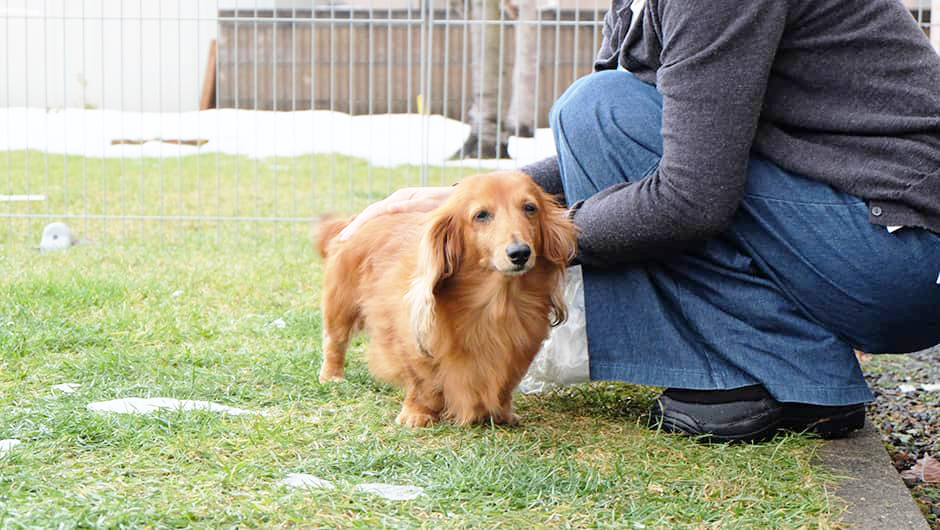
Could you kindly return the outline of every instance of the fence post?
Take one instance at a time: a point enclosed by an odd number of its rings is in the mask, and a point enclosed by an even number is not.
[[[427,186],[429,182],[429,119],[431,104],[431,83],[433,63],[433,36],[432,32],[433,24],[433,0],[421,0],[421,43],[422,49],[421,59],[424,64],[420,64],[421,80],[419,94],[423,104],[418,107],[421,123],[421,133],[420,137],[421,145],[420,186]]]

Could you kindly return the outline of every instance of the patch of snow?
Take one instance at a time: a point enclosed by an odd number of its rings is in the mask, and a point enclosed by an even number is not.
[[[335,487],[331,482],[305,473],[289,473],[286,478],[279,481],[277,485],[293,488],[328,489],[334,489]]]
[[[215,109],[177,113],[152,113],[76,108],[54,109],[13,107],[0,109],[0,122],[9,126],[0,128],[0,150],[38,150],[49,153],[76,155],[94,158],[128,158],[171,157],[217,153],[257,158],[284,157],[333,153],[366,159],[374,166],[387,167],[422,164],[473,167],[484,169],[510,169],[554,155],[554,142],[550,129],[538,129],[533,138],[509,137],[508,144],[511,160],[476,160],[448,161],[449,157],[462,146],[470,131],[470,125],[438,115],[403,114],[351,115],[339,112],[316,110],[280,112],[239,109]]]
[[[413,500],[420,496],[424,495],[424,489],[416,486],[395,485],[379,483],[370,483],[357,485],[356,489],[364,493],[375,495],[389,500],[398,501]]]
[[[16,439],[5,439],[0,441],[0,455],[1,455],[11,450],[15,447],[21,444],[21,441]]]
[[[30,194],[32,195],[0,195],[0,202],[40,202],[47,200],[45,195]]]
[[[181,400],[160,397],[154,398],[140,398],[130,397],[101,402],[94,402],[87,405],[87,409],[96,412],[112,412],[124,414],[148,414],[161,409],[165,409],[182,411],[201,410],[237,415],[252,414],[259,414],[258,412],[241,409],[207,401]]]

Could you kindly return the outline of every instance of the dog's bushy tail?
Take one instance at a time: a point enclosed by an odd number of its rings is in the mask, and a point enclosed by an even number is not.
[[[318,223],[315,230],[315,244],[321,258],[325,259],[328,254],[329,243],[336,237],[343,228],[348,225],[351,219],[343,218],[325,218]]]

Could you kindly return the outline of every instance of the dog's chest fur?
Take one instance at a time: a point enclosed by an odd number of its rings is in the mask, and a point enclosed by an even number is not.
[[[545,284],[549,279],[548,269],[538,266],[524,275],[509,279],[493,275],[482,282],[464,282],[448,281],[441,285],[436,298],[439,304],[447,308],[436,312],[438,329],[446,329],[451,331],[437,334],[429,345],[441,376],[441,385],[447,401],[450,387],[486,389],[477,396],[481,405],[489,409],[495,408],[518,383],[549,331],[550,296],[546,290],[525,288],[531,282]]]

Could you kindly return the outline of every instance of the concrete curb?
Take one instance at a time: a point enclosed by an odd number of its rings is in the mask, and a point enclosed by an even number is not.
[[[851,528],[860,529],[929,530],[926,520],[890,460],[878,433],[869,421],[865,427],[844,439],[827,441],[817,453],[818,463],[827,468],[840,479],[834,493],[847,507],[841,521]]]

